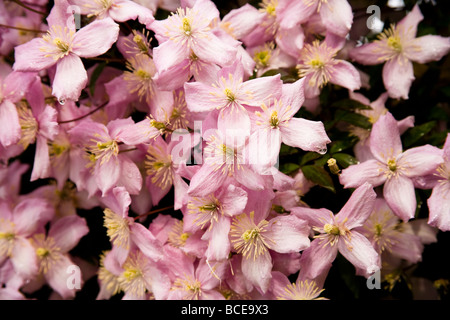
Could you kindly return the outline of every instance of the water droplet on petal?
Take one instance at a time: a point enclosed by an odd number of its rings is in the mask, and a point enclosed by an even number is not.
[[[60,99],[58,100],[60,101],[58,101],[60,105],[64,105],[66,103],[66,99],[62,98]]]
[[[327,149],[325,146],[325,148],[318,150],[318,153],[322,155],[326,154],[327,153]]]

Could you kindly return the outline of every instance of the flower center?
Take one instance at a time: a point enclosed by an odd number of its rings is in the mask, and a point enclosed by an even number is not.
[[[389,170],[392,170],[390,171],[395,172],[397,169],[397,165],[395,159],[389,159],[387,163],[388,165]]]
[[[129,244],[129,237],[130,233],[129,226],[129,222],[125,219],[122,218],[107,207],[104,211],[104,225],[107,229],[107,234],[113,244],[124,248],[128,248]]]
[[[271,115],[270,118],[270,123],[273,128],[279,127],[278,126],[280,121],[278,117],[278,112],[275,110],[274,110]]]
[[[234,94],[230,89],[226,88],[224,91],[225,94],[229,102],[234,102],[236,100],[236,96]]]
[[[330,224],[325,224],[323,228],[326,233],[328,234],[335,235],[335,236],[340,235],[340,230],[338,226]]]
[[[398,36],[390,36],[387,41],[388,46],[390,47],[397,52],[401,52],[402,51],[402,47],[400,37]]]
[[[259,65],[266,67],[271,57],[271,55],[269,51],[268,50],[264,50],[262,51],[256,52],[254,56],[254,61]]]
[[[62,40],[58,37],[57,37],[53,39],[53,43],[60,49],[61,53],[66,54],[68,53],[70,49],[70,45],[66,42]]]
[[[182,20],[182,28],[184,33],[189,36],[192,32],[192,29],[190,21],[188,17],[184,17]]]

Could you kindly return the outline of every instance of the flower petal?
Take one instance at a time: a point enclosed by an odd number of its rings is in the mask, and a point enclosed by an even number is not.
[[[387,181],[384,186],[383,193],[385,199],[389,206],[397,216],[405,222],[406,222],[414,217],[416,209],[416,200],[415,191],[413,183],[409,178],[399,175],[391,178]]]
[[[363,225],[371,213],[374,207],[376,196],[375,192],[372,185],[366,182],[355,190],[347,202],[337,215],[335,218],[342,222],[347,220],[346,224],[345,224],[348,229],[352,229]]]
[[[255,258],[243,258],[241,268],[242,266],[242,271],[247,280],[249,280],[252,284],[260,289],[264,293],[268,290],[270,282],[271,277],[272,261],[271,257],[268,251],[264,253]]]
[[[331,75],[330,82],[348,89],[352,91],[359,89],[361,85],[360,73],[358,71],[350,62],[342,60],[337,60],[338,62],[333,66]]]
[[[413,66],[412,62],[402,57],[396,57],[386,62],[383,68],[382,74],[384,85],[390,97],[396,99],[402,98],[403,99],[408,99],[409,90],[414,79],[415,79],[414,74]]]
[[[319,276],[324,272],[330,268],[337,255],[338,251],[338,247],[336,246],[325,245],[318,239],[314,239],[311,243],[310,247],[304,250],[300,259],[301,268],[300,269],[300,274],[304,277],[311,279],[313,279]]]
[[[16,144],[20,140],[21,134],[21,128],[18,115],[16,106],[9,100],[5,100],[0,103],[0,142],[3,146],[7,147],[11,145]]]
[[[376,123],[373,125],[372,130],[370,137],[370,148],[372,153],[379,162],[386,163],[391,158],[395,158],[402,153],[402,144],[397,123],[392,114],[388,112],[384,115],[381,115]]]
[[[423,64],[433,61],[439,61],[443,56],[447,55],[450,50],[450,38],[433,35],[426,35],[412,40],[411,44],[405,49],[406,51],[405,53],[410,60]]]
[[[429,213],[428,224],[432,226],[436,227],[443,231],[450,231],[450,202],[448,199],[450,192],[450,183],[445,181],[441,184],[438,184],[434,187],[431,195],[428,199],[427,202],[429,209]]]
[[[79,57],[73,54],[70,54],[59,60],[57,64],[55,77],[52,85],[53,91],[52,93],[59,101],[67,99],[77,101],[82,91],[85,87],[87,82],[87,73],[84,67],[83,63]]]
[[[282,134],[282,141],[287,145],[307,151],[322,152],[328,147],[326,145],[331,142],[325,130],[323,123],[319,121],[308,120],[301,118],[292,118],[286,126],[279,126]]]
[[[51,227],[48,236],[53,238],[55,240],[56,244],[61,250],[61,252],[68,252],[74,248],[79,242],[81,238],[85,236],[89,231],[87,224],[85,219],[78,216],[68,216],[58,219]]]
[[[358,164],[352,165],[343,170],[339,176],[340,183],[346,188],[355,188],[360,186],[367,182],[371,184],[375,187],[383,184],[386,180],[384,173],[379,170],[382,165],[381,163],[374,159],[370,159]]]
[[[397,158],[397,163],[399,167],[402,167],[402,174],[410,178],[432,174],[443,161],[442,153],[442,149],[429,145],[424,145],[418,147],[412,148],[407,150],[403,153]]]
[[[264,236],[271,240],[269,246],[273,250],[279,253],[290,253],[302,251],[310,246],[309,234],[310,230],[307,221],[299,219],[296,215],[290,215],[286,216],[277,216],[269,221],[268,231],[264,233]]]
[[[41,51],[40,49],[47,46],[46,42],[41,38],[35,38],[30,41],[24,44],[15,47],[15,61],[13,67],[13,71],[39,71],[44,70],[54,65],[56,62],[53,58],[48,56],[45,52]]]

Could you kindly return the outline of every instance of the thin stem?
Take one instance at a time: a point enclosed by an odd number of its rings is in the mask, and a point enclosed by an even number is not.
[[[120,150],[119,153],[123,153],[137,150],[139,149],[135,148],[129,148],[131,149]]]
[[[138,216],[134,218],[135,221],[141,218],[152,214],[157,213],[171,209],[175,208],[174,207],[173,205],[166,207],[150,211],[144,214]]]
[[[23,3],[19,0],[9,0],[28,10],[34,12],[38,14],[44,15],[48,15],[46,14],[48,13],[44,12],[34,9],[27,5]]]
[[[61,124],[73,122],[78,121],[85,118],[99,110],[107,105],[109,101],[106,101],[101,105],[93,110],[92,110],[86,114],[77,118],[69,120],[60,121],[57,123]]]
[[[108,63],[109,62],[121,62],[125,63],[125,61],[124,59],[116,58],[99,57],[98,57],[92,57],[88,58],[83,58],[89,60],[104,61]]]
[[[11,26],[0,24],[0,28],[2,27],[10,29],[13,29],[26,32],[40,33],[44,33],[48,32],[46,31],[31,29],[24,28]]]

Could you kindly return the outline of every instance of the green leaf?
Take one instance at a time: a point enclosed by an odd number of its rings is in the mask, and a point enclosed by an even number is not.
[[[106,65],[106,62],[101,62],[103,63],[99,63],[92,73],[91,79],[89,84],[89,88],[91,96],[95,95],[94,94],[96,82]]]
[[[281,165],[280,166],[280,171],[286,174],[289,174],[297,170],[300,166],[298,164],[290,163],[286,163]]]
[[[335,115],[335,116],[338,120],[347,122],[347,123],[366,129],[370,129],[372,126],[372,124],[366,116],[354,112],[338,109]]]
[[[352,137],[347,138],[349,139],[343,140],[337,140],[332,142],[330,149],[330,154],[341,152],[354,146],[357,140]]]
[[[302,158],[300,162],[301,167],[302,166],[309,162],[317,159],[321,157],[322,156],[318,153],[314,152],[307,152]]]
[[[350,155],[345,153],[336,153],[332,155],[333,159],[334,157],[338,163],[341,167],[346,168],[351,165],[357,164],[358,163],[357,159]]]
[[[323,167],[321,167],[314,165],[306,165],[301,168],[302,171],[306,178],[314,183],[335,193],[336,191],[331,177]]]
[[[262,77],[273,76],[278,74],[282,75],[280,74],[285,74],[285,73],[281,71],[283,70],[276,69],[272,69],[267,71],[262,75],[260,76]]]
[[[280,156],[291,155],[299,153],[299,149],[285,145],[286,144],[281,144],[280,152]]]
[[[417,142],[428,133],[435,127],[436,127],[437,122],[435,121],[431,121],[409,129],[402,135],[403,148],[405,149],[410,147]]]

